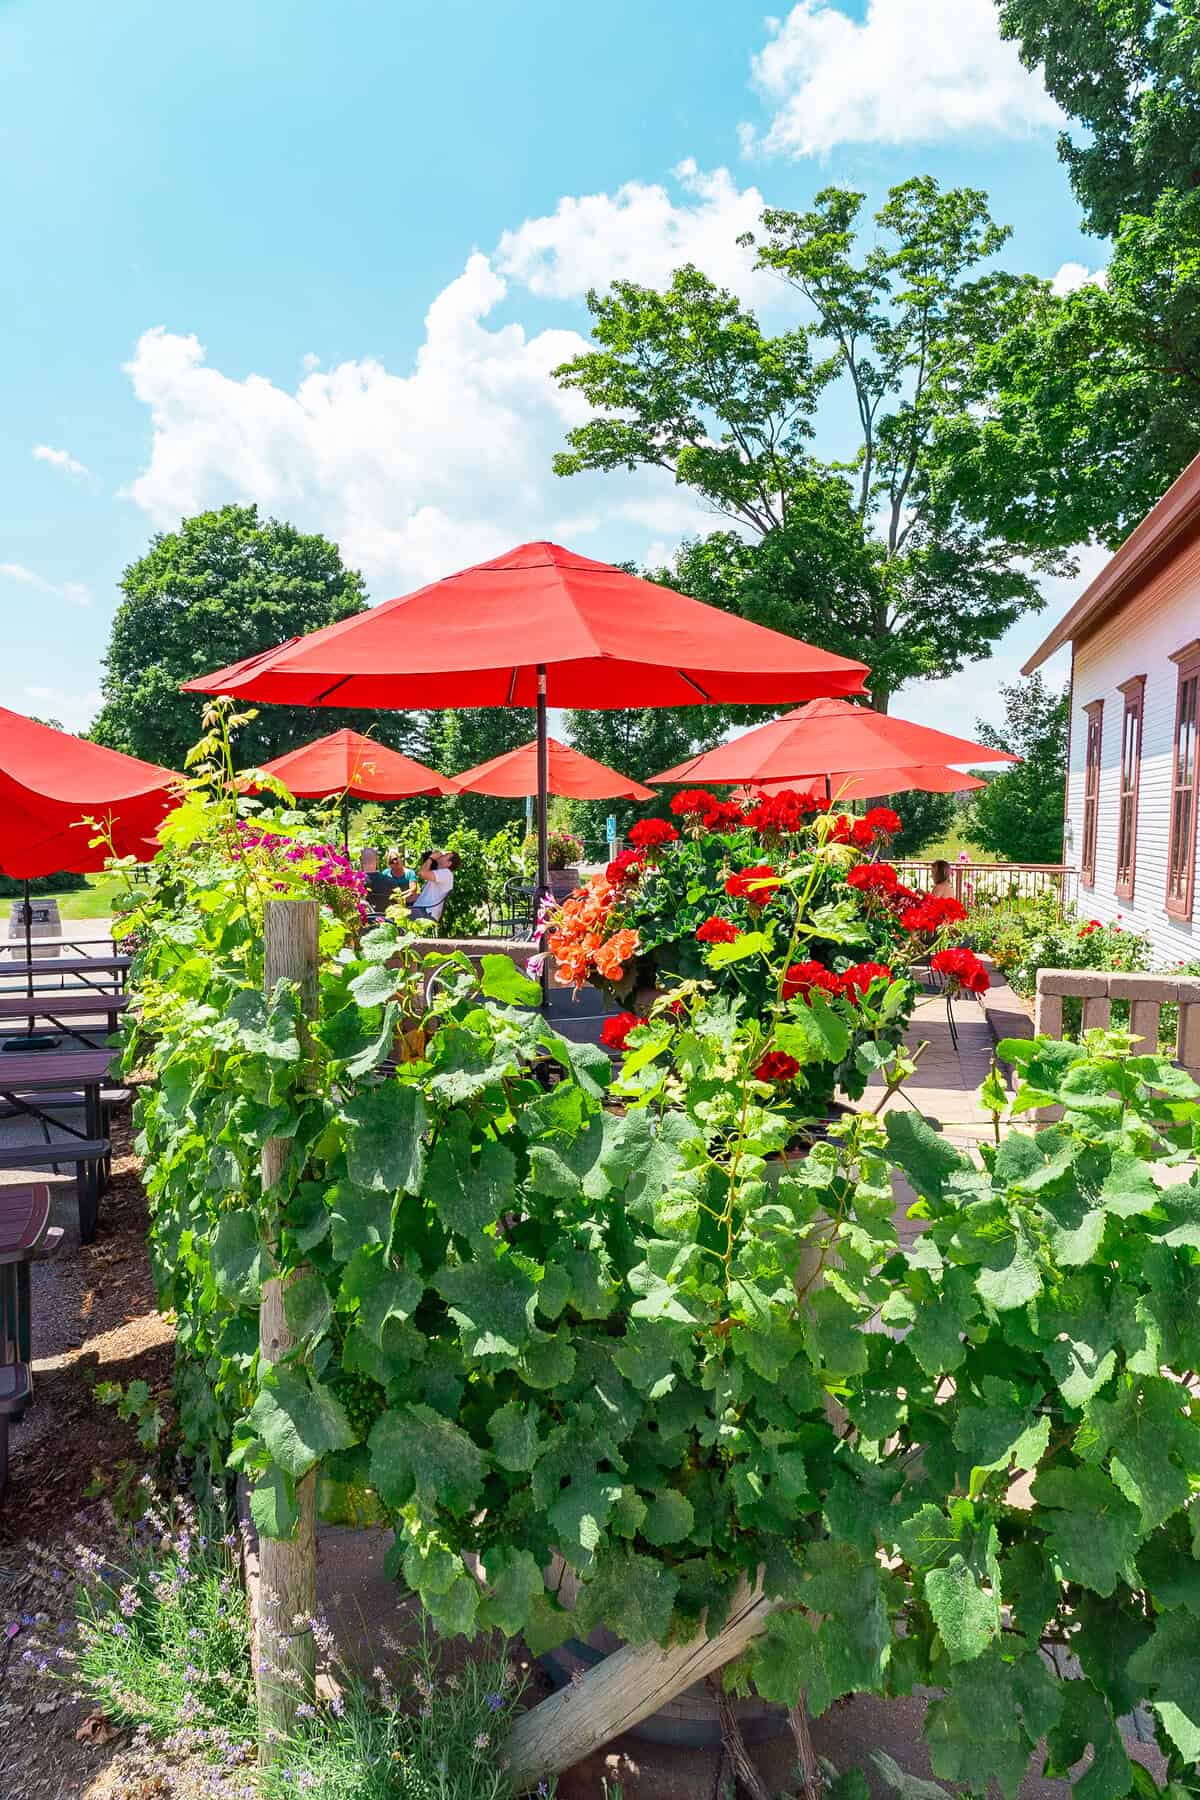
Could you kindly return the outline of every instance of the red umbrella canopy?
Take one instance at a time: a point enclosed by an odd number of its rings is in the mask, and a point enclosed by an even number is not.
[[[551,737],[548,741],[548,793],[583,800],[622,799],[646,801],[656,799],[654,791]],[[520,797],[537,794],[537,739],[461,773],[456,779],[460,789],[502,797]]]
[[[389,801],[412,797],[447,795],[458,791],[459,783],[416,761],[357,732],[345,728],[262,764],[263,771],[280,779],[295,797],[324,798],[345,792],[366,799]]]
[[[953,769],[931,765],[916,765],[889,770],[841,771],[831,777],[831,798],[846,800],[868,799],[915,790],[931,792],[963,792],[984,788],[986,783],[974,776]],[[757,784],[757,790],[768,794],[813,783],[821,800],[825,798],[824,776],[807,776],[797,780],[781,780]]]
[[[544,670],[546,704],[587,710],[716,702],[764,703],[863,692],[866,666],[818,649],[556,545],[538,541],[186,684],[188,691],[228,694],[268,703],[378,707],[533,706],[538,698],[539,671]]]
[[[62,870],[85,873],[102,869],[111,852],[107,844],[88,847],[96,832],[82,823],[86,817],[101,821],[111,833],[113,849],[119,855],[151,856],[157,848],[156,829],[173,803],[170,785],[178,779],[170,771],[86,741],[0,707],[0,870],[11,877],[28,879]]]
[[[780,782],[791,784],[826,781],[835,795],[844,780],[889,771],[889,787],[874,791],[897,792],[896,776],[902,771],[963,762],[1016,762],[1019,758],[963,738],[836,699],[818,699],[653,778],[657,784],[685,783],[712,784]]]

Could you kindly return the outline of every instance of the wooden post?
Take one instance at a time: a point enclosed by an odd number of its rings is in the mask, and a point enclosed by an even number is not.
[[[291,1539],[259,1538],[260,1588],[259,1652],[256,1667],[260,1765],[275,1761],[294,1725],[297,1705],[312,1702],[315,1679],[315,1646],[310,1627],[294,1621],[312,1619],[316,1604],[315,1470],[297,1483],[298,1523]],[[264,990],[269,998],[280,981],[299,984],[303,1014],[313,1016],[317,1002],[318,940],[318,906],[316,901],[267,901],[264,911]],[[264,1283],[260,1306],[260,1362],[275,1363],[295,1346],[283,1310],[284,1280],[273,1278]],[[274,1138],[265,1143],[261,1159],[265,1235],[273,1246],[277,1235],[272,1223],[271,1193],[291,1153],[290,1140]]]
[[[626,1646],[603,1659],[584,1676],[517,1717],[502,1753],[511,1792],[521,1794],[568,1768],[674,1699],[677,1695],[736,1657],[764,1630],[771,1613],[781,1603],[744,1584],[732,1602],[729,1618],[721,1632],[711,1639],[702,1632],[686,1643],[663,1649],[658,1646]]]

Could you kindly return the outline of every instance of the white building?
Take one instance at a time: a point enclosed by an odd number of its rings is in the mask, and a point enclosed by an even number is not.
[[[1198,725],[1200,721],[1200,456],[1145,517],[1025,665],[1027,675],[1064,644],[1071,643],[1070,729],[1064,861],[1079,868],[1079,912],[1107,923],[1117,921],[1150,937],[1160,966],[1200,958],[1200,898],[1196,891]]]

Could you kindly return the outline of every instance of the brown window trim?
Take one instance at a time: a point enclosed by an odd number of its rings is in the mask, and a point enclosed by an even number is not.
[[[1197,791],[1198,783],[1197,754],[1199,684],[1193,703],[1192,775],[1188,819],[1185,829],[1187,838],[1184,894],[1173,894],[1171,888],[1172,871],[1175,865],[1174,826],[1182,712],[1185,689],[1194,679],[1200,683],[1200,639],[1193,639],[1169,658],[1178,667],[1178,679],[1173,744],[1171,786],[1169,792],[1167,886],[1165,909],[1169,917],[1189,921],[1193,918],[1197,824]]]
[[[1117,864],[1115,894],[1119,900],[1132,901],[1135,889],[1140,775],[1143,735],[1145,674],[1140,674],[1119,685],[1118,690],[1124,697],[1118,791],[1117,839],[1116,844]],[[1125,807],[1127,798],[1129,803],[1128,846],[1128,866],[1122,871],[1122,850],[1124,838]],[[1132,775],[1130,786],[1126,788],[1126,755],[1130,740],[1131,720],[1134,739]]]
[[[1090,888],[1094,886],[1103,741],[1103,698],[1086,704],[1083,709],[1088,721],[1085,743],[1085,756],[1080,877],[1081,884]]]

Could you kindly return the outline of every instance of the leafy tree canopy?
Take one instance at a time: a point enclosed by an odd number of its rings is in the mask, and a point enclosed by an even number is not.
[[[1200,449],[1200,12],[1193,0],[998,0],[1001,25],[1079,130],[1061,135],[1060,149],[1090,230],[1115,237],[1104,277],[1065,295],[1054,295],[1046,284],[1027,284],[1024,315],[979,351],[975,368],[984,393],[941,433],[941,480],[945,498],[995,532],[1022,531],[1044,547],[1071,545],[1092,537],[1113,545],[1125,536]]]
[[[1034,575],[1050,561],[1019,539],[974,523],[940,475],[939,431],[974,401],[974,354],[1022,315],[1029,281],[980,267],[996,254],[1009,234],[990,219],[983,194],[922,177],[893,188],[860,246],[863,195],[827,188],[808,212],[765,211],[761,239],[743,239],[803,300],[807,321],[771,336],[748,309],[691,265],[679,270],[663,293],[624,280],[589,298],[596,346],[558,369],[561,385],[582,392],[596,409],[554,461],[559,473],[651,465],[668,470],[735,526],[686,549],[677,579],[688,591],[872,664],[874,703],[883,709],[900,681],[947,674],[980,657],[1022,612],[1041,604]],[[835,386],[848,397],[857,437],[851,455],[822,460],[812,450],[822,398]]]
[[[1091,228],[1101,234],[1114,234],[1125,214],[1150,214],[1165,187],[1184,194],[1200,185],[1200,14],[1195,0],[998,0],[1002,34],[1016,40],[1025,65],[1041,70],[1048,92],[1083,131],[1082,141],[1063,131],[1058,146]]]
[[[177,531],[155,535],[148,552],[125,570],[105,664],[104,704],[91,733],[99,743],[178,769],[197,734],[202,701],[178,691],[184,681],[362,611],[367,603],[362,575],[345,567],[336,546],[318,534],[303,534],[285,522],[260,519],[257,507],[231,505],[184,520]],[[267,706],[245,730],[239,745],[247,763],[261,762],[346,724],[364,732],[374,727],[381,740],[400,746],[409,735],[403,714]]]
[[[1005,724],[1000,730],[981,720],[976,725],[980,742],[1021,756],[1021,763],[990,779],[986,788],[976,794],[971,809],[971,836],[981,847],[1004,860],[1055,863],[1061,861],[1069,710],[1068,695],[1050,690],[1039,673],[1019,683],[999,687],[1005,706]]]

